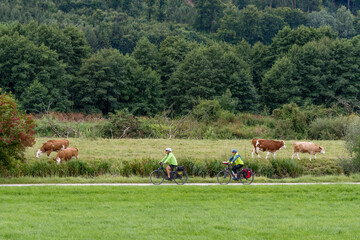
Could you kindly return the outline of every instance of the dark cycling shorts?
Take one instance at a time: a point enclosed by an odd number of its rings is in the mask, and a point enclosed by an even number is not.
[[[175,169],[177,166],[178,165],[173,165],[169,164],[169,165],[171,168],[171,170]]]
[[[236,172],[244,166],[241,164],[237,164],[239,165],[235,165],[232,169],[233,172],[238,173]]]

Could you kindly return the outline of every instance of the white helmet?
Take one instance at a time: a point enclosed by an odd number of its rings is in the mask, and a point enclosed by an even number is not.
[[[173,150],[171,148],[167,148],[164,150],[169,151],[171,152]]]

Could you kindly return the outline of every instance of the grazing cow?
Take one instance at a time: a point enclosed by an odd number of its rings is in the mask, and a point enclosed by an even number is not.
[[[43,146],[37,151],[36,156],[38,159],[42,154],[47,153],[49,159],[52,151],[57,151],[65,149],[69,146],[69,141],[65,139],[63,140],[49,140],[43,144]]]
[[[300,160],[299,153],[299,152],[306,153],[306,151],[310,155],[309,159],[311,162],[311,155],[313,154],[315,157],[316,160],[316,154],[318,153],[325,154],[325,152],[324,148],[314,143],[310,142],[294,142],[293,145],[293,149],[292,160],[295,154],[297,154],[298,160]]]
[[[258,152],[259,150],[268,152],[265,159],[267,159],[270,153],[273,153],[274,160],[275,158],[276,152],[281,149],[286,148],[285,143],[284,141],[278,141],[262,139],[253,139],[252,142],[253,147],[252,154],[252,159],[254,155],[254,151],[257,154],[259,159],[261,158]]]
[[[55,159],[54,160],[58,163],[56,164],[60,164],[61,161],[65,161],[69,160],[73,157],[76,157],[74,158],[78,159],[78,149],[76,148],[66,148],[68,149],[64,149],[60,151],[59,151]]]

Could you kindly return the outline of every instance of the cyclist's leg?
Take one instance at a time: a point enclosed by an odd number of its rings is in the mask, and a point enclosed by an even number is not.
[[[170,165],[166,167],[166,170],[168,178],[170,178],[170,173],[171,169]]]
[[[234,166],[232,170],[234,171],[235,175],[236,178],[239,179],[238,175],[238,171],[244,166],[241,164],[237,164],[239,165]]]

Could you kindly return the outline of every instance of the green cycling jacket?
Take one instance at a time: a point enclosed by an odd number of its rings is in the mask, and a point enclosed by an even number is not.
[[[177,165],[177,161],[173,153],[171,152],[165,156],[161,161],[161,162],[165,163],[169,163],[171,165]]]

